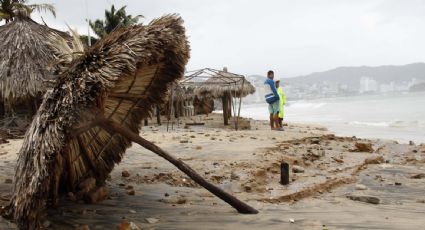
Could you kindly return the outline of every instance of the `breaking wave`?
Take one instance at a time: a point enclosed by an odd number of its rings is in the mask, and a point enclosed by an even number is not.
[[[395,120],[397,121],[381,122],[374,122],[356,121],[348,122],[348,125],[357,126],[376,127],[387,127],[394,128],[413,127],[425,127],[425,121],[416,121],[418,120],[412,121],[405,121]]]

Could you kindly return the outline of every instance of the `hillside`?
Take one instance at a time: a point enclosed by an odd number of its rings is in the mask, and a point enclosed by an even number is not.
[[[358,88],[361,77],[368,77],[373,78],[380,83],[382,83],[410,81],[413,77],[420,81],[425,81],[425,63],[415,63],[406,65],[398,66],[391,65],[374,67],[365,66],[355,67],[340,67],[328,71],[312,73],[308,75],[291,78],[285,78],[283,82],[292,83],[297,83],[301,84],[308,83],[313,83],[325,81],[332,82],[336,82],[353,86]]]

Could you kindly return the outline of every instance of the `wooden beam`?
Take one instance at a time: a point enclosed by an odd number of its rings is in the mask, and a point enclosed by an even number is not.
[[[117,133],[130,140],[155,153],[161,157],[165,159],[174,165],[182,171],[197,183],[233,207],[240,213],[247,214],[256,214],[259,212],[247,204],[239,200],[232,195],[227,193],[223,190],[218,187],[207,181],[195,171],[187,164],[171,155],[167,152],[154,144],[141,137],[137,134],[123,127],[117,123],[107,119],[105,119],[101,122],[101,126],[106,130],[112,134]]]

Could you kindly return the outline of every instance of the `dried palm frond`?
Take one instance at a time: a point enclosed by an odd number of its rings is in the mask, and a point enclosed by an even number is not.
[[[56,75],[59,75],[68,68],[67,66],[74,60],[83,55],[85,49],[79,35],[76,31],[72,29],[68,25],[68,28],[72,36],[72,39],[65,39],[57,34],[49,34],[49,44],[52,48],[55,54],[56,58],[55,62],[51,64],[52,71],[54,71]]]
[[[169,86],[183,76],[185,67],[189,57],[189,48],[181,18],[175,15],[168,15],[153,21],[145,26],[138,25],[116,30],[98,42],[80,57],[73,61],[58,79],[54,88],[46,93],[41,106],[26,134],[19,156],[16,169],[14,191],[9,210],[19,227],[25,229],[39,227],[43,212],[51,203],[56,201],[59,192],[79,192],[79,184],[89,178],[95,178],[97,185],[102,185],[116,163],[120,162],[126,149],[131,145],[130,141],[119,134],[112,134],[96,125],[96,116],[100,115],[134,132],[138,133],[142,119],[149,117],[155,104],[162,104]]]

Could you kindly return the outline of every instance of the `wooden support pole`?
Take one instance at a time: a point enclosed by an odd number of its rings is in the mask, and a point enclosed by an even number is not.
[[[174,157],[159,147],[143,138],[138,135],[138,134],[131,131],[110,120],[104,119],[106,118],[101,118],[102,120],[100,124],[104,129],[111,133],[118,133],[123,136],[132,141],[155,153],[168,161],[181,170],[193,180],[200,185],[224,201],[236,209],[239,213],[248,214],[256,214],[259,212],[247,204],[239,200],[232,195],[227,193],[223,190],[218,187],[207,181],[195,171],[188,165],[179,159]]]
[[[228,110],[227,114],[228,118],[231,118],[232,116],[232,97],[230,92],[226,92],[225,94],[227,98],[228,102],[228,106],[227,110]]]
[[[228,113],[228,102],[229,102],[226,96],[224,96],[222,97],[222,101],[223,113],[224,125],[229,125],[228,121],[229,117],[227,113]]]
[[[245,78],[243,78],[243,80],[239,93],[239,105],[238,112],[236,120],[236,130],[240,129],[239,128],[239,121],[241,108],[242,102],[242,93],[245,82]]]
[[[156,117],[157,123],[160,127],[161,125],[161,107],[157,105],[156,108]]]

